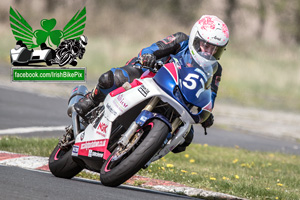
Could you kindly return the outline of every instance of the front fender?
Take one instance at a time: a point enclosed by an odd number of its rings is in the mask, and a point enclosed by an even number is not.
[[[172,130],[172,126],[168,119],[164,116],[158,113],[153,113],[149,111],[145,110],[143,110],[136,119],[135,121],[139,126],[143,126],[148,120],[156,118],[161,120],[168,126],[170,131]]]

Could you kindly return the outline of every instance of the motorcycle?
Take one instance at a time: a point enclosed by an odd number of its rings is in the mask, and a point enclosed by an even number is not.
[[[53,151],[49,158],[49,168],[53,175],[62,178],[71,178],[84,169],[100,173],[100,180],[103,185],[115,187],[125,182],[141,169],[146,168],[153,162],[163,157],[179,145],[183,143],[193,124],[200,123],[206,120],[212,111],[211,92],[210,85],[217,62],[214,57],[201,53],[201,63],[190,63],[188,68],[183,60],[173,57],[173,62],[162,65],[157,63],[154,69],[147,70],[139,79],[135,79],[132,83],[126,83],[121,87],[109,93],[102,104],[93,109],[83,118],[79,117],[72,106],[77,102],[89,91],[84,85],[76,86],[72,91],[68,106],[68,114],[72,119],[72,125],[66,128],[66,132]]]
[[[49,60],[52,59],[53,55],[53,51],[52,53],[51,49],[35,50],[28,50],[27,47],[22,47],[18,45],[15,48],[11,49],[10,54],[11,64],[15,66],[23,66],[28,65],[32,63],[35,63],[46,62],[47,65],[49,65]]]

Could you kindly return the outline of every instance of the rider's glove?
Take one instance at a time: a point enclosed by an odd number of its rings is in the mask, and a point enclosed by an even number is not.
[[[213,125],[214,121],[214,117],[212,113],[211,113],[209,117],[208,117],[206,121],[205,119],[205,121],[201,123],[203,128],[208,128]]]
[[[156,56],[152,54],[147,53],[142,55],[141,55],[139,59],[140,63],[144,66],[147,66],[153,68],[155,64],[156,60]]]

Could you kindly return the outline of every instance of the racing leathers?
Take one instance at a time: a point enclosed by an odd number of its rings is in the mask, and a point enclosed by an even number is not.
[[[190,62],[191,63],[193,59],[190,53],[188,45],[189,37],[185,34],[181,32],[178,32],[163,39],[141,50],[138,56],[127,62],[126,65],[120,68],[113,68],[107,72],[101,75],[96,86],[91,93],[90,93],[84,98],[79,101],[74,107],[80,116],[84,115],[90,110],[101,102],[103,102],[106,95],[113,90],[121,86],[126,82],[132,82],[135,78],[139,78],[143,73],[146,69],[141,68],[135,64],[138,58],[142,57],[143,55],[150,54],[154,55],[156,59],[161,61],[164,63],[171,62],[172,58],[181,59],[185,62],[188,67]],[[213,77],[211,86],[212,94],[211,98],[212,100],[212,106],[214,106],[215,98],[216,98],[222,71],[222,68],[220,64],[218,64],[218,68],[215,73]],[[193,128],[191,128],[190,132],[187,137],[186,141],[183,145],[184,149],[179,150],[178,152],[184,151],[186,146],[190,144],[193,138]],[[214,121],[208,123],[207,127],[211,126]],[[212,115],[208,120],[214,120]],[[177,153],[176,150],[172,151]]]

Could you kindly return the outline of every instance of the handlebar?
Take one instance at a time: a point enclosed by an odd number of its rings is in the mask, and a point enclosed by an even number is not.
[[[164,65],[162,61],[156,61],[153,67],[151,67],[143,65],[142,64],[139,58],[135,63],[136,64],[140,64],[141,67],[149,70],[152,72],[156,73],[160,68]]]

